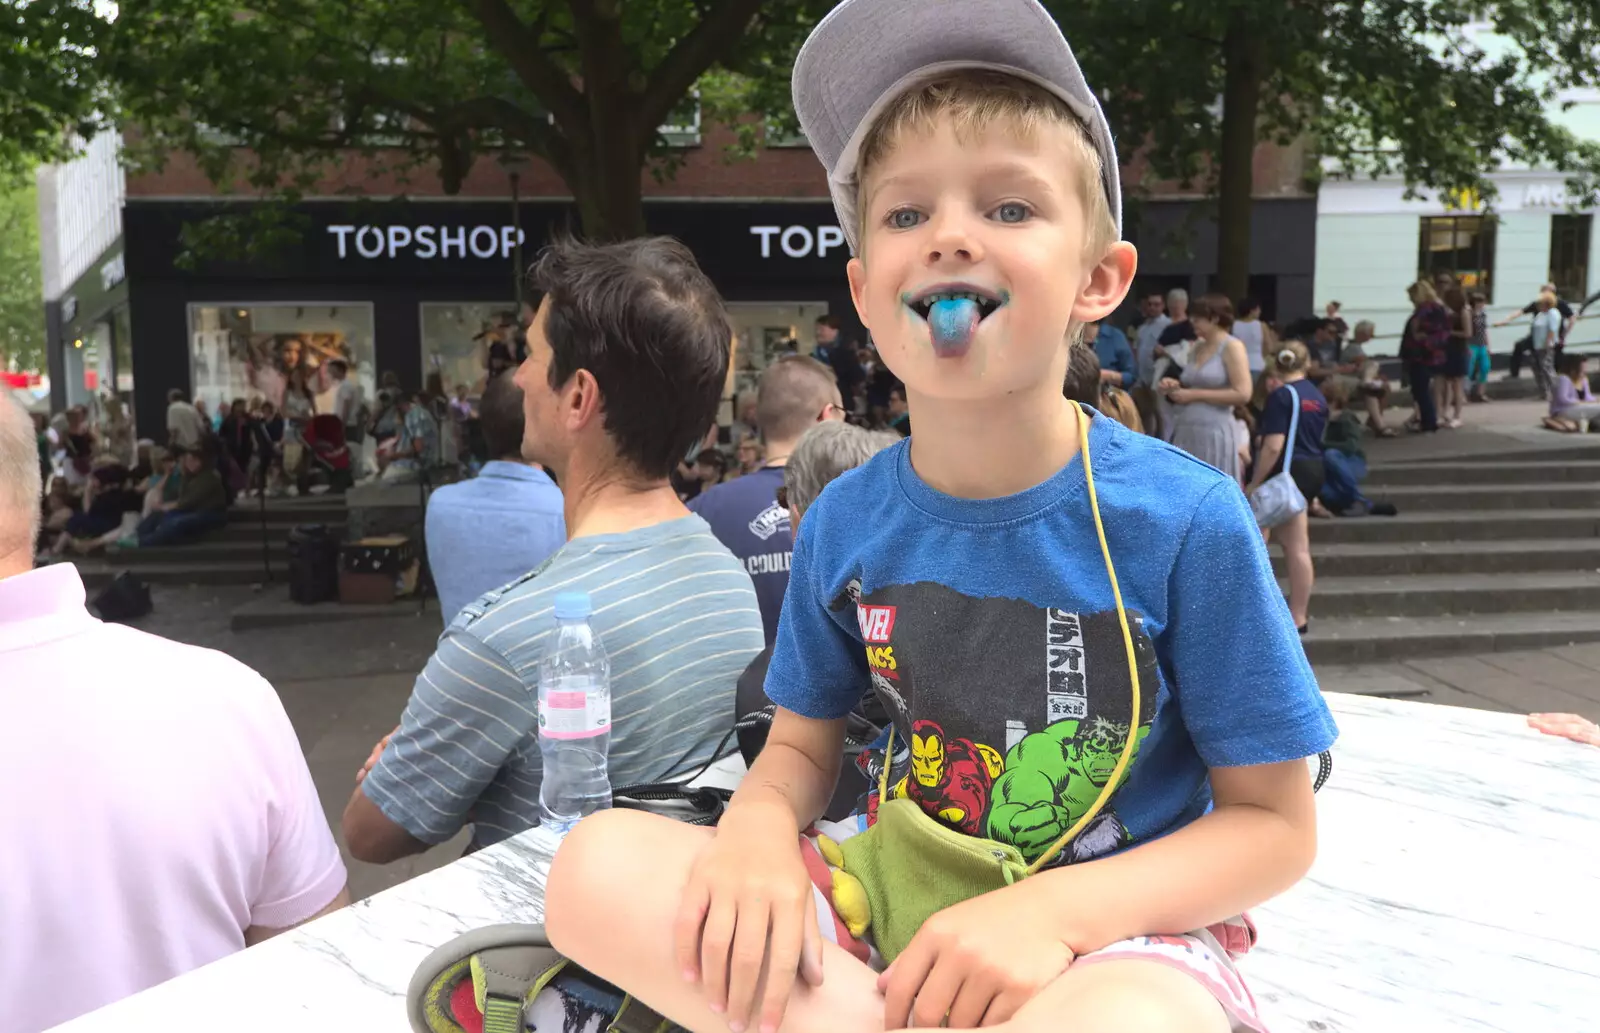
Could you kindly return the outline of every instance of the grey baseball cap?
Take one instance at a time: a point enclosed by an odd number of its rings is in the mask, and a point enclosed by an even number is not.
[[[869,128],[889,103],[906,91],[951,71],[976,68],[1005,72],[1034,83],[1061,98],[1082,121],[1101,158],[1104,187],[1117,231],[1121,235],[1121,196],[1116,153],[1109,125],[1056,22],[1036,0],[844,0],[815,27],[797,57],[792,79],[793,101],[802,129],[828,173],[830,191],[842,230],[853,252],[859,252],[856,177],[859,150]]]

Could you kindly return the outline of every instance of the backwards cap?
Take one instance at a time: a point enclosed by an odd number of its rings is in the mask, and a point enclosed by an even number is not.
[[[858,252],[857,172],[861,146],[868,130],[891,102],[908,91],[959,69],[995,70],[1029,81],[1059,97],[1082,122],[1101,160],[1103,185],[1117,233],[1121,234],[1121,197],[1117,158],[1109,126],[1057,24],[1036,0],[844,0],[816,26],[797,57],[792,80],[793,101],[802,129],[828,173],[829,187],[841,228],[854,254]]]

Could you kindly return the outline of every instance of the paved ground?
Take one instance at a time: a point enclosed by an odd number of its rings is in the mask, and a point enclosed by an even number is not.
[[[143,629],[197,645],[223,650],[257,669],[275,685],[296,728],[331,825],[337,834],[340,816],[353,787],[353,776],[375,742],[395,726],[416,675],[430,655],[441,626],[437,612],[301,627],[232,632],[228,625],[229,611],[255,597],[250,587],[153,587],[156,610],[137,624]],[[1508,653],[1386,664],[1326,668],[1317,673],[1326,690],[1398,696],[1428,702],[1504,711],[1570,710],[1600,720],[1600,644],[1529,653]],[[466,844],[463,836],[422,856],[382,868],[350,861],[352,895],[361,899],[458,857]]]

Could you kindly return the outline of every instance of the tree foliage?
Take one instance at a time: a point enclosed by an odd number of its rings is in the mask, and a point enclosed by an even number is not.
[[[1486,176],[1503,162],[1571,171],[1577,196],[1591,196],[1600,161],[1600,144],[1577,138],[1549,116],[1564,89],[1600,85],[1600,5],[1591,0],[1490,0],[1473,4],[1417,0],[1046,0],[1075,46],[1090,82],[1101,91],[1125,158],[1143,157],[1152,176],[1196,184],[1216,194],[1219,202],[1219,273],[1225,292],[1243,294],[1248,274],[1252,155],[1256,140],[1308,138],[1314,154],[1339,176],[1400,175],[1414,189],[1474,191],[1492,203],[1494,191]]]
[[[799,43],[828,3],[803,0],[346,0],[144,0],[123,10],[106,56],[129,123],[138,127],[140,155],[153,160],[174,149],[196,153],[210,178],[272,194],[301,192],[354,152],[401,176],[428,166],[453,193],[476,162],[534,156],[552,165],[574,195],[587,233],[604,236],[642,232],[641,171],[668,177],[681,157],[659,130],[682,114],[698,81],[750,84],[787,73]],[[716,112],[726,116],[743,87],[718,89]]]
[[[31,170],[38,162],[58,159],[70,154],[73,131],[87,139],[102,123],[106,99],[100,84],[97,48],[108,31],[108,23],[96,11],[92,0],[0,0],[0,178]]]
[[[0,175],[0,370],[43,371],[46,362],[44,313],[42,295],[36,193],[29,179]]]

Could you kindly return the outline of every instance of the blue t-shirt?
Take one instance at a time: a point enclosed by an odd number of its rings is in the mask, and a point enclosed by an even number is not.
[[[778,621],[788,584],[793,540],[788,510],[776,503],[777,490],[785,481],[782,467],[763,468],[706,489],[686,505],[706,521],[719,541],[738,558],[752,578],[761,612],[767,645],[775,642]]]
[[[1329,410],[1326,400],[1316,385],[1305,378],[1274,390],[1268,397],[1264,405],[1258,433],[1262,436],[1273,435],[1287,435],[1291,422],[1293,402],[1297,402],[1301,408],[1293,449],[1293,460],[1321,459],[1323,455],[1322,439],[1327,425]],[[1273,474],[1282,471],[1281,458]]]
[[[909,792],[924,809],[960,831],[1012,843],[1033,859],[1094,804],[1131,732],[1138,741],[1136,757],[1106,809],[1065,851],[1067,861],[1087,860],[1165,834],[1199,817],[1211,807],[1208,768],[1266,764],[1311,756],[1331,746],[1337,732],[1312,673],[1245,498],[1233,480],[1173,447],[1096,414],[1089,439],[1100,511],[1133,635],[1143,697],[1139,715],[1133,716],[1126,651],[1090,508],[1081,456],[1035,488],[1001,499],[965,501],[926,486],[911,467],[909,442],[891,447],[830,485],[805,516],[795,545],[786,610],[765,685],[771,700],[803,716],[834,720],[847,714],[871,684],[895,722],[891,796]]]

